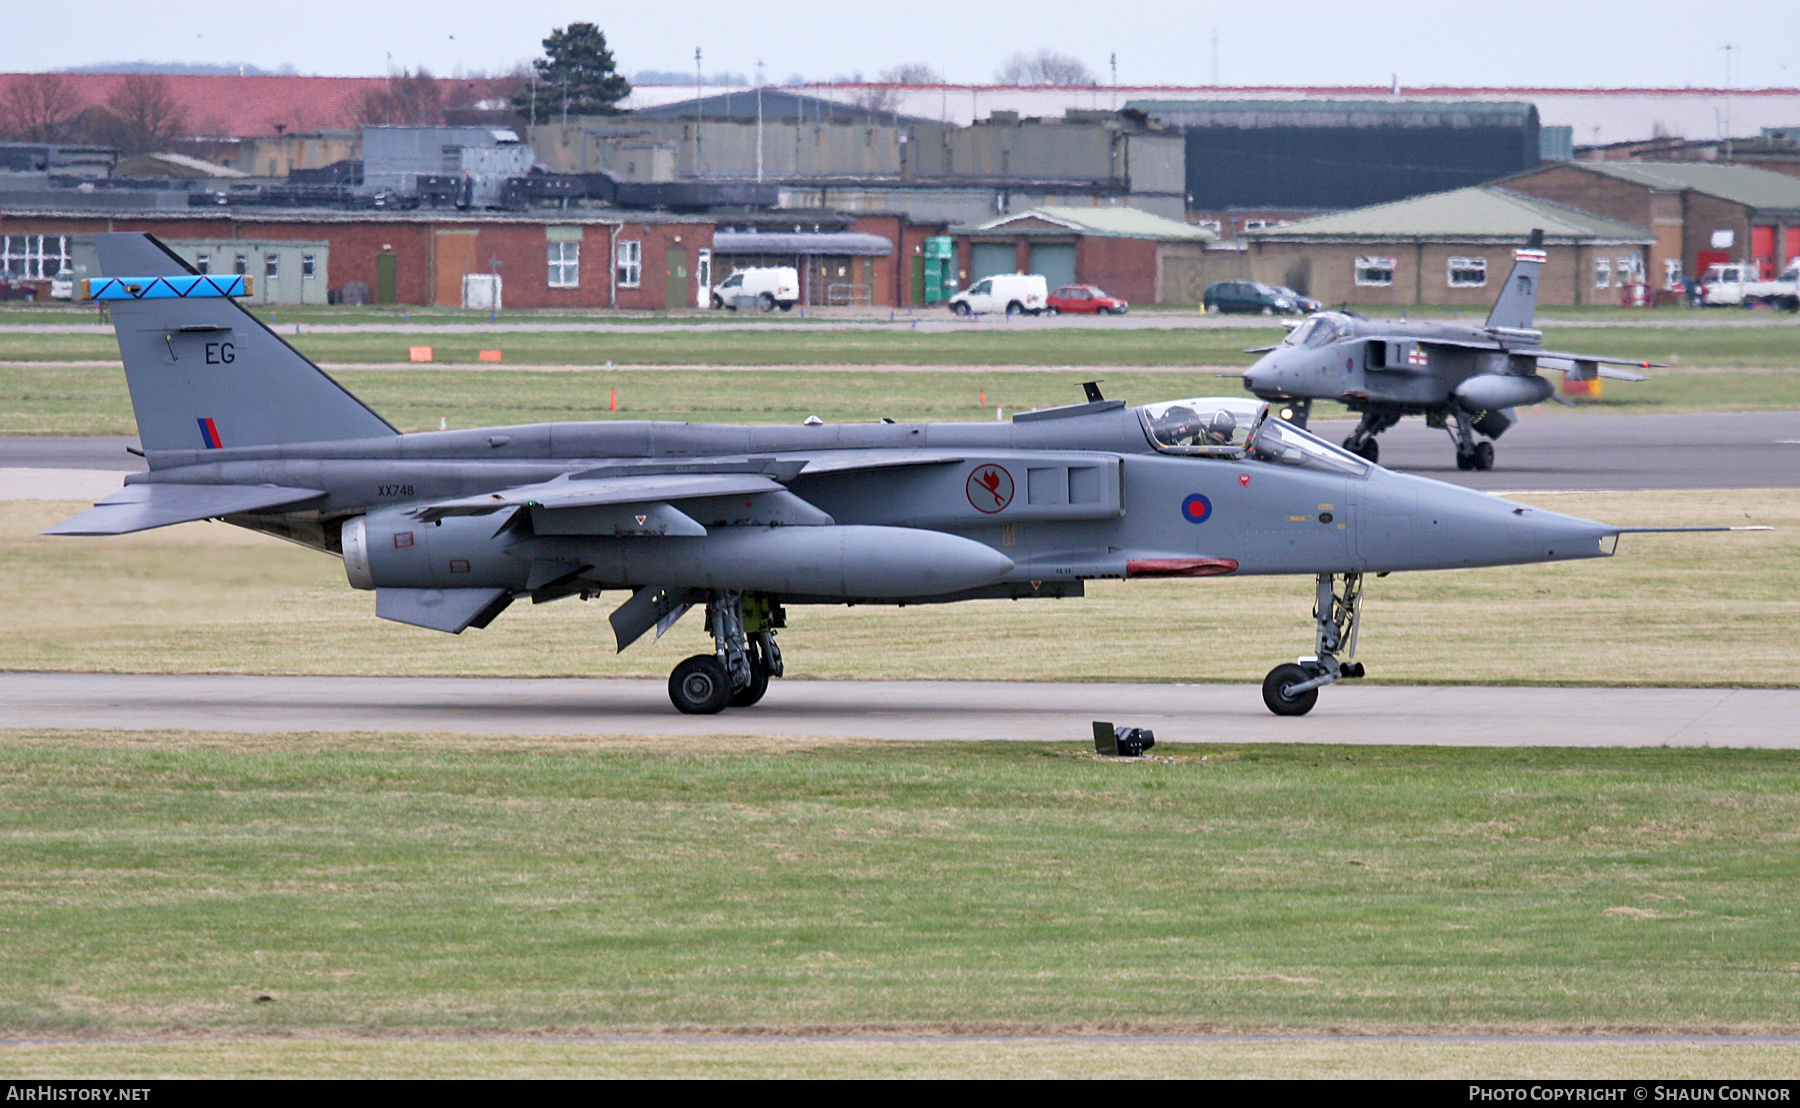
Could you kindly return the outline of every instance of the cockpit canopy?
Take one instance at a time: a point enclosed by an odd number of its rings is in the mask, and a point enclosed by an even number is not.
[[[1371,467],[1364,459],[1314,436],[1277,416],[1264,401],[1238,398],[1197,398],[1145,405],[1138,409],[1146,434],[1158,452],[1191,456],[1230,459],[1254,458],[1261,461],[1312,468],[1354,476],[1365,476]]]
[[[1336,312],[1322,312],[1315,315],[1289,332],[1282,345],[1289,346],[1321,347],[1336,341],[1352,338],[1356,332],[1354,322],[1348,315]]]

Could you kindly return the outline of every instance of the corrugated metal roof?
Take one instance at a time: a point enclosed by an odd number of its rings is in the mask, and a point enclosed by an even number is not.
[[[1327,100],[1271,100],[1245,99],[1216,101],[1146,100],[1127,101],[1126,109],[1143,112],[1155,124],[1164,126],[1287,127],[1496,127],[1536,125],[1536,106],[1526,102],[1427,101],[1397,99]]]
[[[980,232],[1007,231],[1007,224],[1035,216],[1092,235],[1206,242],[1214,241],[1217,237],[1213,232],[1199,226],[1169,219],[1128,207],[1082,207],[1046,206],[992,220],[973,229]]]
[[[1654,241],[1648,229],[1490,186],[1475,186],[1306,219],[1281,226],[1247,231],[1244,237],[1264,241],[1322,238],[1481,240],[1523,240],[1533,229],[1542,228],[1548,241],[1594,240],[1637,243]]]
[[[1672,191],[1688,189],[1758,209],[1800,209],[1800,179],[1752,166],[1683,162],[1605,162],[1570,162],[1577,167],[1655,189]]]
[[[741,254],[777,254],[855,256],[887,256],[893,253],[893,244],[885,237],[871,233],[851,232],[791,233],[785,232],[721,232],[714,233],[712,247],[716,255]]]

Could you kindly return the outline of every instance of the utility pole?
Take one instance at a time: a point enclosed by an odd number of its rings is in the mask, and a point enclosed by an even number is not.
[[[694,53],[696,68],[696,90],[694,136],[694,148],[693,175],[697,177],[701,175],[701,122],[703,115],[702,78],[701,72],[702,58],[701,48],[697,46]]]
[[[1732,156],[1732,118],[1733,98],[1732,53],[1739,48],[1733,44],[1726,44],[1722,48],[1725,54],[1726,96],[1726,106],[1724,126],[1725,153],[1728,162]]]

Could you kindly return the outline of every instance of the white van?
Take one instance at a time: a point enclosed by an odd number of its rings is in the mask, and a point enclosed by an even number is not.
[[[735,271],[723,282],[712,287],[711,307],[736,310],[744,298],[748,298],[764,311],[770,311],[777,307],[788,312],[799,301],[799,281],[796,267],[752,267]]]
[[[994,274],[983,278],[967,289],[950,298],[948,305],[951,311],[959,316],[994,312],[1040,314],[1047,305],[1048,295],[1047,279],[1042,274]]]

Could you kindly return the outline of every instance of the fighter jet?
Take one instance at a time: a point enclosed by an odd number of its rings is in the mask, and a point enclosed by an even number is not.
[[[1281,345],[1250,350],[1264,355],[1242,375],[1245,387],[1260,398],[1281,403],[1288,418],[1304,428],[1314,399],[1339,400],[1362,418],[1343,446],[1371,462],[1379,461],[1377,435],[1408,415],[1423,415],[1430,426],[1446,429],[1453,441],[1459,470],[1490,470],[1494,462],[1494,441],[1517,421],[1516,408],[1556,397],[1554,383],[1536,373],[1541,367],[1561,371],[1572,380],[1593,380],[1596,376],[1631,381],[1646,380],[1643,374],[1610,367],[1627,364],[1644,368],[1662,364],[1608,356],[1549,351],[1542,347],[1542,332],[1533,328],[1539,271],[1546,259],[1542,230],[1536,230],[1525,247],[1516,251],[1513,266],[1484,324],[1371,320],[1350,311],[1319,312],[1292,330]]]
[[[1129,406],[1088,384],[1086,402],[1016,415],[1011,422],[725,425],[609,420],[401,434],[238,305],[247,277],[197,274],[148,235],[96,235],[104,277],[87,279],[84,295],[110,306],[149,471],[128,477],[123,490],[45,533],[107,536],[213,517],[340,557],[350,586],[374,592],[376,616],[450,634],[487,626],[512,603],[620,597],[609,618],[618,650],[702,607],[714,647],[675,666],[668,693],[680,712],[703,714],[756,704],[784,667],[776,639],[790,608],[823,604],[909,605],[995,598],[1080,597],[1088,580],[1310,575],[1317,600],[1312,652],[1269,672],[1262,697],[1276,714],[1304,715],[1324,686],[1365,673],[1354,657],[1366,574],[1609,557],[1621,533],[1647,530],[1573,518],[1415,476],[1390,472],[1278,418],[1266,403],[1239,396]]]

